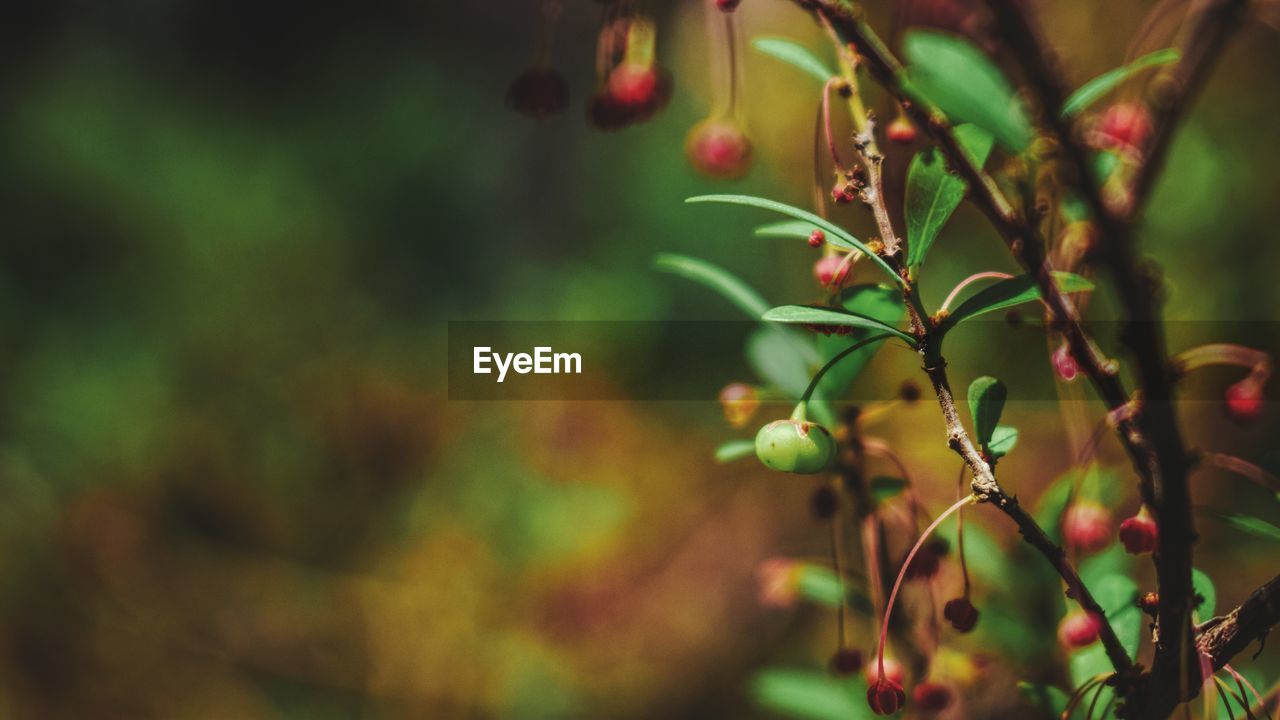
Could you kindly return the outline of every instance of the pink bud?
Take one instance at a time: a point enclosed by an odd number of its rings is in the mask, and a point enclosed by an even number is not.
[[[1079,372],[1079,367],[1071,353],[1069,346],[1064,342],[1059,348],[1054,351],[1051,357],[1051,361],[1056,374],[1063,380],[1069,382],[1075,379]]]
[[[1263,415],[1263,397],[1261,384],[1247,378],[1228,387],[1225,394],[1225,410],[1228,417],[1237,423],[1246,424],[1256,422]]]
[[[703,121],[693,127],[686,138],[686,155],[695,169],[710,177],[720,179],[736,179],[746,174],[751,164],[752,144],[737,123],[728,118],[711,118]]]
[[[1104,112],[1096,128],[1101,144],[1108,147],[1141,148],[1153,129],[1150,113],[1143,104],[1136,102],[1124,102],[1111,106]]]
[[[821,246],[825,241],[825,233],[820,229],[814,229],[812,233],[809,236],[807,241],[810,247],[817,248]]]
[[[868,664],[865,668],[864,674],[868,684],[873,686],[882,680],[901,686],[905,679],[905,670],[902,664],[892,657],[883,657],[883,676],[881,676],[879,661]]]
[[[1119,537],[1129,554],[1140,554],[1152,552],[1156,548],[1158,541],[1158,527],[1155,521],[1149,514],[1144,506],[1138,514],[1123,521],[1119,529]]]
[[[1068,649],[1072,650],[1084,647],[1098,640],[1101,626],[1101,620],[1097,615],[1083,611],[1076,611],[1065,617],[1061,622],[1058,629],[1058,637],[1061,644]]]
[[[894,120],[888,126],[886,132],[887,137],[891,142],[899,144],[908,144],[914,141],[917,136],[917,130],[907,117],[901,115]]]
[[[813,275],[821,286],[841,286],[847,278],[849,267],[842,256],[829,255],[821,258],[816,262],[813,268]]]
[[[1113,517],[1109,510],[1099,504],[1091,502],[1082,502],[1071,506],[1063,516],[1062,525],[1063,536],[1068,545],[1084,553],[1095,553],[1105,548],[1111,540]]]

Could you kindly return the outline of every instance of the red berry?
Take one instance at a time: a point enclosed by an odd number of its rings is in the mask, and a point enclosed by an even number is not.
[[[751,142],[736,122],[726,118],[711,118],[703,121],[693,127],[686,138],[686,154],[694,168],[706,175],[718,179],[734,179],[742,177],[750,169],[752,154]]]
[[[816,489],[810,499],[810,506],[814,516],[820,520],[827,520],[835,516],[839,509],[840,503],[839,494],[831,485],[823,484]]]
[[[833,188],[832,193],[832,197],[835,202],[842,204],[848,204],[857,199],[857,187],[851,183],[837,183]]]
[[[976,625],[979,617],[979,612],[967,598],[960,597],[950,600],[944,605],[943,616],[957,632],[964,633],[970,632]]]
[[[816,262],[813,268],[813,275],[821,286],[841,286],[847,278],[849,266],[844,260],[843,256],[829,255],[821,258]]]
[[[1079,372],[1079,367],[1071,353],[1069,346],[1064,342],[1058,349],[1053,352],[1051,360],[1053,367],[1057,375],[1063,380],[1069,382],[1075,379]]]
[[[936,576],[940,568],[940,558],[942,554],[937,544],[931,543],[921,547],[906,570],[905,575],[906,579],[928,579]]]
[[[1097,615],[1083,611],[1076,611],[1065,617],[1061,622],[1058,629],[1058,637],[1061,644],[1069,650],[1081,648],[1098,640],[1101,624],[1101,620]]]
[[[914,141],[917,136],[917,131],[913,124],[904,116],[900,115],[888,125],[886,132],[888,139],[892,142],[900,144],[908,144]]]
[[[830,660],[830,668],[834,674],[842,676],[847,676],[855,674],[861,670],[863,665],[863,656],[859,650],[852,648],[841,648],[834,653]]]
[[[953,693],[949,687],[941,683],[928,681],[921,683],[913,688],[913,700],[916,706],[924,712],[937,713],[949,707],[953,698]]]
[[[1156,548],[1158,540],[1158,527],[1154,519],[1149,515],[1144,507],[1138,514],[1123,521],[1119,529],[1119,537],[1127,552],[1131,554],[1140,554],[1152,552]]]
[[[818,248],[825,242],[825,233],[820,229],[816,229],[808,236],[808,243],[810,247]]]
[[[654,67],[630,62],[624,62],[613,69],[608,76],[607,88],[613,100],[624,107],[636,107],[645,106],[653,100],[658,87],[658,74]]]
[[[1141,148],[1152,131],[1151,115],[1143,104],[1135,102],[1126,102],[1111,106],[1104,113],[1097,126],[1097,132],[1102,145],[1110,147]]]
[[[1263,398],[1261,384],[1247,378],[1228,387],[1225,394],[1225,412],[1230,419],[1238,423],[1245,424],[1256,422],[1263,415]]]
[[[716,0],[716,5],[719,10],[726,12],[731,12],[739,6],[741,0]]]
[[[1093,502],[1083,502],[1071,506],[1063,516],[1062,525],[1063,536],[1067,544],[1084,553],[1095,553],[1105,548],[1111,541],[1113,518],[1111,512],[1101,505]]]
[[[906,697],[902,685],[893,681],[883,680],[870,686],[867,693],[868,704],[876,714],[885,715],[894,714],[905,705]]]

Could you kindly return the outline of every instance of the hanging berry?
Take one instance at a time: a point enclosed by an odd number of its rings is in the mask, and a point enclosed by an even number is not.
[[[1058,637],[1061,644],[1069,650],[1075,650],[1086,646],[1098,640],[1101,626],[1101,619],[1095,614],[1080,610],[1067,615],[1060,623],[1058,631]]]
[[[804,474],[819,473],[829,466],[836,453],[836,442],[827,429],[816,423],[793,418],[774,421],[761,428],[755,439],[756,455],[764,465],[774,470]]]
[[[1158,542],[1158,526],[1144,505],[1140,510],[1138,514],[1123,521],[1119,529],[1119,537],[1127,552],[1131,554],[1141,554],[1153,552]]]
[[[534,55],[531,65],[512,82],[505,95],[505,103],[511,110],[539,119],[562,112],[568,107],[569,89],[564,77],[551,66],[551,49],[552,29],[559,14],[560,6],[558,0],[546,0],[543,5],[538,24]]]
[[[968,598],[960,597],[948,601],[944,606],[943,613],[944,617],[958,633],[967,633],[973,630],[979,618],[979,612]]]
[[[939,682],[928,681],[918,684],[913,690],[912,696],[916,707],[922,711],[929,713],[938,713],[950,706],[953,700],[953,693],[950,687]]]
[[[708,37],[713,59],[711,65],[713,86],[718,86],[721,96],[713,106],[713,113],[692,127],[686,137],[685,146],[686,156],[695,170],[713,179],[732,180],[745,176],[751,168],[753,152],[752,144],[745,130],[739,106],[739,31],[734,10],[739,3],[720,0],[707,0],[705,6]]]
[[[1063,536],[1067,544],[1080,552],[1088,554],[1095,553],[1103,549],[1110,543],[1112,535],[1113,517],[1109,510],[1096,502],[1083,502],[1072,505],[1064,514],[1062,524]]]

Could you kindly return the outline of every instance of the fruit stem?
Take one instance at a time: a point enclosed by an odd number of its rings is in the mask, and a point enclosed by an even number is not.
[[[871,343],[890,338],[890,334],[880,334],[857,342],[833,356],[813,377],[803,394],[790,419],[802,421],[806,420],[805,407],[815,391],[822,377],[840,361],[856,350]]]
[[[952,303],[964,289],[973,283],[985,279],[1011,279],[1013,276],[1007,273],[992,271],[975,273],[964,279],[953,288],[941,305],[938,312],[947,311]]]
[[[898,574],[885,605],[878,647],[878,670],[880,679],[884,679],[884,652],[890,619],[896,597],[901,587],[907,571],[919,550],[935,529],[948,517],[965,506],[976,501],[976,496],[972,494],[958,501],[937,517],[923,532],[907,556]]]

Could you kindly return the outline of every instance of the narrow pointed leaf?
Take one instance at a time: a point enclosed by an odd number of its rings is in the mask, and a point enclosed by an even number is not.
[[[1028,275],[1007,279],[987,287],[967,299],[950,313],[947,322],[953,325],[980,315],[1039,300],[1040,292],[1034,278]],[[1054,275],[1059,291],[1065,293],[1088,291],[1094,288],[1093,283],[1084,277],[1067,272],[1055,271]]]
[[[909,63],[908,74],[911,88],[944,112],[953,123],[968,122],[979,126],[991,133],[1002,146],[1015,153],[1020,153],[1029,145],[1034,133],[1025,108],[1001,70],[978,48],[969,42],[956,36],[934,31],[915,30],[907,33],[902,42],[904,53]]]
[[[1280,540],[1280,528],[1268,522],[1255,517],[1245,515],[1220,513],[1212,512],[1233,528],[1244,533],[1258,537],[1273,540]]]
[[[794,238],[807,239],[817,227],[813,224],[801,221],[781,221],[760,226],[754,229],[755,236],[764,237]]]
[[[656,256],[654,264],[657,269],[677,275],[702,284],[718,292],[754,320],[769,309],[767,301],[758,293],[739,278],[720,267],[699,259],[676,254],[664,253]]]
[[[846,249],[855,249],[865,254],[897,283],[901,284],[905,282],[888,264],[884,259],[874,254],[865,244],[843,229],[833,223],[814,214],[784,203],[752,196],[738,195],[707,195],[688,198],[686,203],[719,203],[744,205],[773,211],[813,225],[824,230],[827,236],[827,241]]]
[[[761,317],[767,321],[792,324],[845,326],[887,332],[900,338],[914,347],[915,341],[911,335],[890,325],[870,317],[831,308],[795,305],[773,307]]]
[[[807,387],[811,378],[811,365],[818,363],[818,355],[809,342],[799,343],[802,338],[790,336],[792,332],[776,326],[760,328],[748,336],[746,346],[746,359],[753,372],[762,380],[794,399],[798,399]],[[800,347],[806,348],[808,352],[800,351]]]
[[[992,435],[1000,419],[1007,396],[1007,387],[996,378],[988,376],[976,378],[970,385],[968,391],[968,403],[974,423],[976,439],[981,446],[988,446],[992,439]]]
[[[1060,113],[1063,118],[1069,118],[1075,115],[1145,69],[1177,62],[1181,54],[1174,47],[1158,50],[1138,58],[1129,64],[1113,69],[1098,76],[1087,82],[1070,95],[1064,103]]]
[[[756,37],[751,42],[752,47],[758,51],[776,58],[810,74],[818,80],[824,83],[836,74],[823,62],[805,47],[791,40],[778,37]]]
[[[715,451],[715,460],[720,463],[726,463],[745,458],[754,455],[755,449],[753,440],[748,440],[739,439],[737,440],[731,440],[721,444]]]

